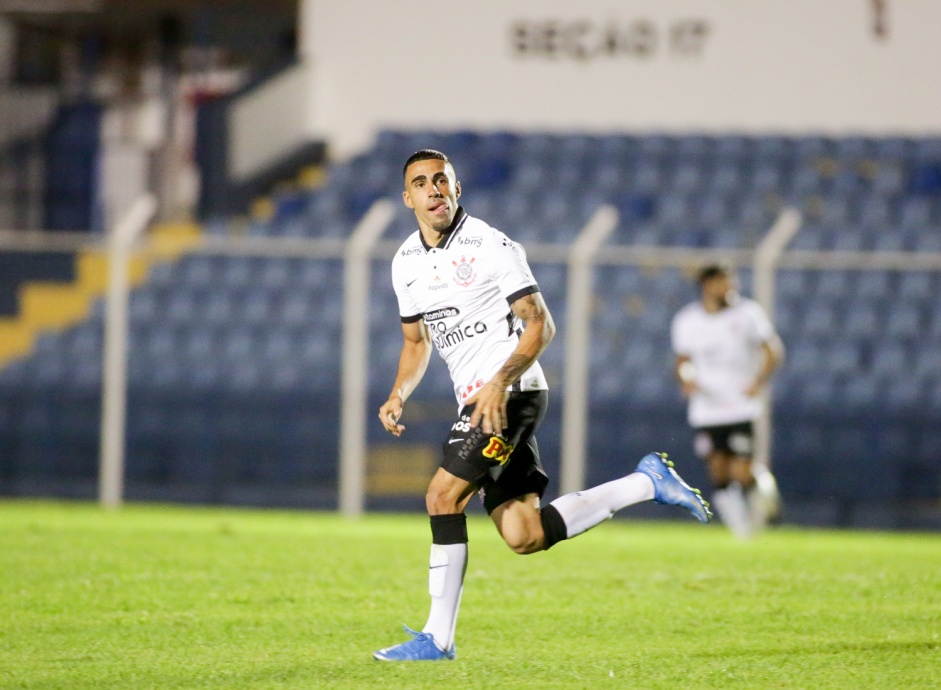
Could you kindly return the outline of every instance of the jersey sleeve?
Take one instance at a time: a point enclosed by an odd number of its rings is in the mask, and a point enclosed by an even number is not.
[[[749,311],[752,328],[752,337],[755,344],[761,344],[769,342],[775,337],[776,333],[775,329],[766,312],[757,302],[751,302]]]
[[[391,271],[393,287],[397,298],[399,309],[400,318],[403,323],[413,323],[421,319],[422,315],[420,310],[409,292],[407,285],[407,281],[402,268],[401,262],[394,260],[392,263]]]
[[[494,277],[499,287],[501,295],[511,304],[521,297],[540,291],[538,285],[527,262],[525,251],[521,245],[511,240],[501,232],[494,230],[492,255],[494,268]]]
[[[689,356],[691,350],[687,334],[688,330],[685,326],[687,320],[685,317],[685,309],[676,314],[671,323],[671,345],[675,354],[681,356]]]

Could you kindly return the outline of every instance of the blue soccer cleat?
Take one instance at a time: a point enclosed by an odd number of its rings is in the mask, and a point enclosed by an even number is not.
[[[451,660],[455,659],[455,649],[453,645],[448,651],[442,651],[437,647],[431,634],[413,630],[406,626],[402,627],[413,639],[403,643],[378,651],[373,654],[374,659],[382,661],[428,661]]]
[[[713,514],[709,509],[709,503],[702,498],[699,490],[688,486],[673,468],[674,463],[667,459],[666,453],[649,453],[639,463],[635,471],[645,474],[653,481],[655,492],[654,501],[662,504],[677,505],[685,508],[702,523],[708,523]]]

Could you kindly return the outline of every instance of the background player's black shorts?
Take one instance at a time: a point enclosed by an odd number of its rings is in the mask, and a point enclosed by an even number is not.
[[[485,434],[480,426],[471,430],[470,421],[475,405],[465,406],[443,445],[443,458],[441,467],[450,473],[477,486],[488,514],[507,501],[533,492],[542,497],[548,483],[548,478],[540,463],[538,447],[534,433],[544,416],[548,402],[548,391],[511,392],[507,405],[508,426],[502,435]]]
[[[697,428],[695,432],[694,445],[696,453],[699,457],[705,459],[712,451],[723,451],[739,457],[750,459],[753,455],[754,439],[753,423],[749,422]]]

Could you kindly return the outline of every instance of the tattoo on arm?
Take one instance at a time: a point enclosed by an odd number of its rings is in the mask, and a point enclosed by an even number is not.
[[[528,294],[513,303],[512,308],[516,316],[526,322],[532,321],[543,322],[546,320],[546,312],[537,303],[533,294]]]
[[[493,380],[500,388],[505,388],[519,380],[522,375],[532,363],[532,359],[522,354],[512,354]]]

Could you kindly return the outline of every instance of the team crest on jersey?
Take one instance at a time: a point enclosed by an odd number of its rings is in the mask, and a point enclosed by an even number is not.
[[[475,257],[471,257],[469,261],[462,255],[459,261],[451,261],[455,268],[455,280],[459,286],[466,287],[473,283],[477,276],[476,270],[473,265],[475,261]]]

